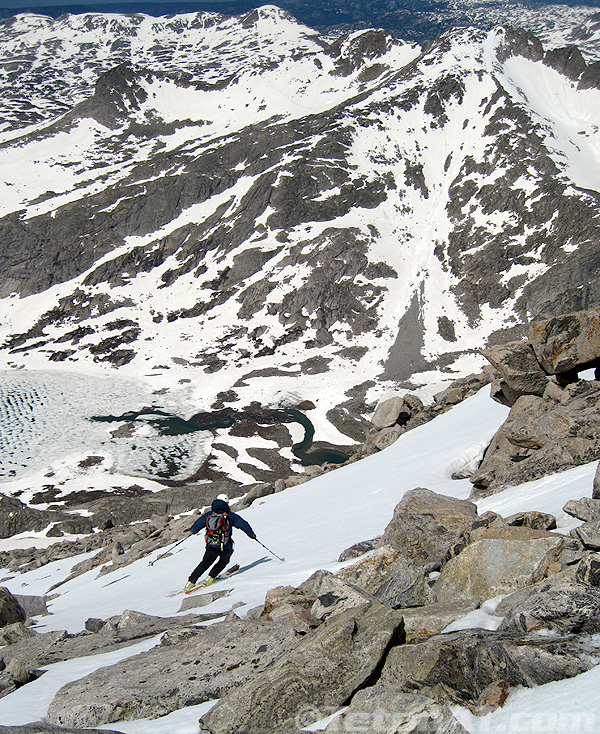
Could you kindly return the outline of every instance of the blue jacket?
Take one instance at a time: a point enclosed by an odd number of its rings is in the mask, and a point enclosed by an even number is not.
[[[191,533],[195,534],[206,527],[206,520],[213,512],[220,513],[227,512],[232,526],[241,530],[247,534],[252,539],[256,539],[256,535],[248,522],[239,515],[231,511],[228,504],[223,500],[215,499],[212,503],[211,509],[200,516],[194,523],[191,528]],[[233,540],[228,543],[223,550],[228,550],[233,547]]]

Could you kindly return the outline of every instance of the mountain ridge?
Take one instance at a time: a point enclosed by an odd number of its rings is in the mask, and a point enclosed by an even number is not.
[[[120,64],[97,79],[94,94],[52,122],[1,134],[0,162],[6,174],[4,215],[0,221],[2,365],[6,368],[106,369],[166,382],[172,389],[192,379],[188,413],[260,403],[277,409],[308,400],[315,405],[313,424],[335,443],[359,440],[374,402],[387,391],[434,387],[474,371],[483,364],[479,348],[522,335],[531,320],[598,305],[599,170],[594,112],[600,105],[594,69],[576,49],[546,51],[534,34],[515,29],[454,29],[423,48],[399,41],[386,31],[360,31],[326,40],[270,5],[242,18],[199,17],[198,54],[176,75]],[[13,160],[27,161],[28,149],[36,156],[35,166],[14,167]],[[173,48],[177,37],[167,35],[155,52]],[[84,24],[100,20],[84,17],[60,22]],[[148,30],[167,26],[136,18]],[[221,68],[210,61],[218,51]]]

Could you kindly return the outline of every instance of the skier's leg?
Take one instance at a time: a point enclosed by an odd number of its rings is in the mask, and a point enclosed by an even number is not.
[[[226,549],[220,553],[220,556],[218,561],[215,565],[210,571],[209,575],[216,578],[226,566],[231,558],[233,552],[233,548]]]
[[[195,585],[200,576],[212,565],[219,555],[219,549],[207,544],[203,559],[190,575],[188,580]]]

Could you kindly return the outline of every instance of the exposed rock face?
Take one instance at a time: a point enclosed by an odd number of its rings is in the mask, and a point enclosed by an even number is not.
[[[531,345],[523,340],[495,346],[482,350],[482,353],[501,375],[500,389],[503,393],[507,404],[512,405],[519,396],[526,394],[543,395],[548,382],[548,377],[538,362]]]
[[[239,685],[247,678],[253,679],[285,651],[295,646],[298,640],[291,628],[282,624],[246,622],[231,620],[203,628],[192,628],[164,637],[159,647],[115,665],[100,669],[88,676],[65,686],[58,691],[48,709],[48,722],[65,726],[90,726],[165,714],[182,707],[217,698],[233,686]]]
[[[546,576],[552,563],[557,562],[565,541],[559,536],[523,527],[481,529],[475,532],[471,542],[456,556],[448,561],[434,585],[435,598],[440,602],[452,601],[458,598],[485,600],[537,582]]]
[[[528,332],[528,339],[542,368],[549,374],[567,373],[591,366],[599,366],[600,354],[600,308],[561,315],[546,321],[532,323]]]
[[[471,475],[470,480],[474,485],[473,496],[489,494],[505,486],[517,484],[577,465],[590,462],[600,457],[600,383],[596,380],[578,380],[578,373],[591,367],[597,367],[600,359],[600,310],[593,309],[563,315],[530,324],[527,342],[513,342],[483,352],[498,371],[501,382],[500,387],[492,387],[492,394],[497,400],[512,406],[509,416],[493,438],[478,469]]]
[[[0,587],[0,628],[17,622],[24,622],[26,618],[26,614],[25,611],[14,596],[10,592],[6,587]]]
[[[550,473],[561,471],[572,466],[591,462],[600,456],[600,383],[581,381],[567,385],[561,393],[560,402],[531,395],[521,396],[512,407],[508,417],[490,443],[479,469],[469,479],[474,485],[473,496],[484,496],[505,487],[536,479]]]
[[[422,488],[417,488],[406,493],[395,509],[393,518],[379,542],[379,546],[390,545],[398,550],[416,565],[423,566],[426,571],[437,570],[451,547],[477,519],[477,509],[473,503],[444,496]]]
[[[431,731],[437,734],[467,734],[467,730],[455,719],[448,707],[433,702],[430,698],[417,694],[400,693],[380,686],[375,686],[358,692],[353,698],[347,711],[332,721],[325,729],[325,734],[334,734],[351,731],[361,724],[370,727],[370,731],[384,731],[388,734],[414,734],[418,732]]]
[[[517,604],[504,619],[498,629],[516,632],[529,632],[547,629],[562,635],[577,633],[594,634],[600,630],[600,588],[581,584],[572,584],[558,587],[530,595],[521,604]]]
[[[387,656],[378,684],[398,691],[419,692],[441,703],[452,703],[474,707],[486,687],[497,680],[506,680],[513,684],[529,687],[577,675],[593,667],[595,663],[584,652],[585,646],[577,641],[565,638],[552,638],[506,632],[495,632],[479,629],[433,636],[393,648]]]
[[[295,731],[295,720],[308,704],[317,708],[340,705],[367,681],[384,657],[389,647],[403,641],[402,615],[376,602],[355,610],[349,610],[328,621],[302,640],[296,648],[280,658],[263,673],[255,675],[241,686],[233,690],[202,718],[200,730],[212,734],[229,734],[241,730],[251,734],[274,734],[284,731]]]

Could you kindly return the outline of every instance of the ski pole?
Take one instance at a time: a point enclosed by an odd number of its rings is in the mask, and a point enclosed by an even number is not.
[[[154,561],[148,561],[150,566],[154,565],[154,563],[168,555],[178,546],[184,542],[189,536],[187,536],[181,540],[177,542],[173,546],[153,560]]]
[[[282,562],[284,562],[285,558],[280,557],[268,548],[260,541],[256,538],[254,538],[256,541],[270,553],[275,557]]]

